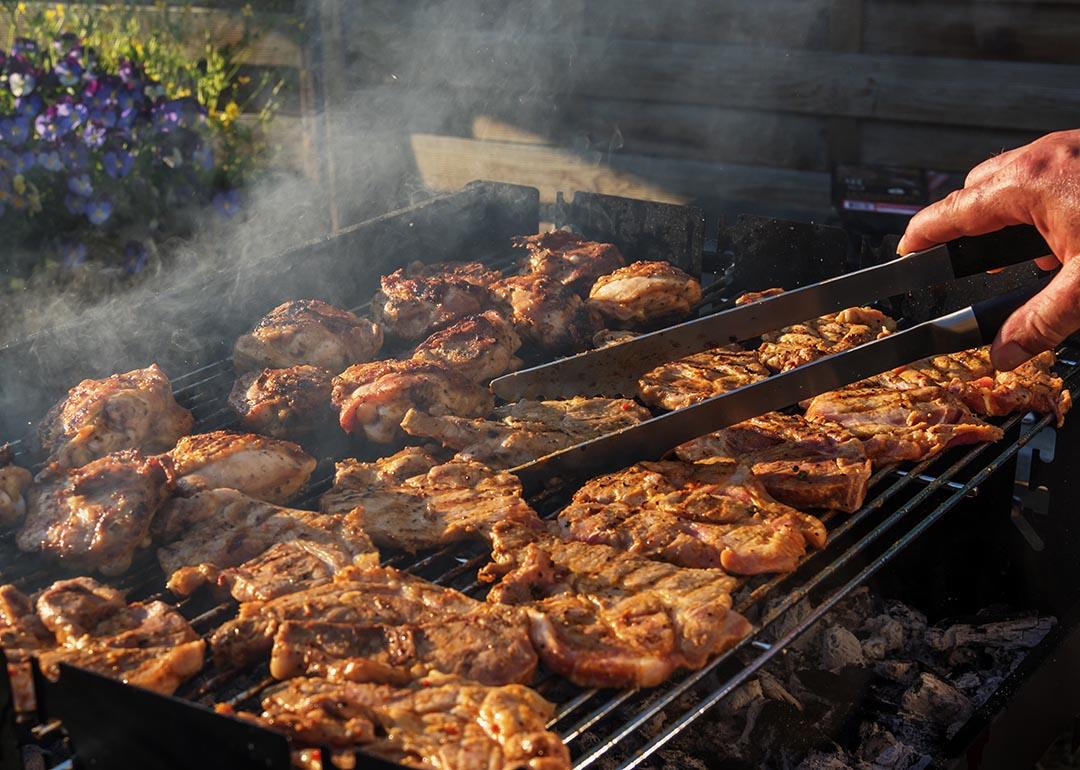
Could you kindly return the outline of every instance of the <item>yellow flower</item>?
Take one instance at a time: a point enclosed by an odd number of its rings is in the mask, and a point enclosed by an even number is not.
[[[230,101],[225,107],[220,116],[221,121],[226,127],[234,121],[240,116],[241,112],[239,105],[234,101]]]
[[[24,13],[28,10],[25,2],[19,2],[16,7],[16,11],[20,13]]]
[[[191,96],[191,90],[187,88],[182,88],[177,90],[174,94],[174,98],[182,98],[186,97]]]
[[[12,187],[16,193],[20,195],[25,192],[27,187],[25,177],[21,174],[13,177],[12,182]]]

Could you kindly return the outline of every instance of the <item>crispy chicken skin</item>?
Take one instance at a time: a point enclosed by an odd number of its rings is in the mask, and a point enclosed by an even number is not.
[[[336,425],[337,416],[331,400],[333,374],[328,370],[306,364],[287,368],[253,371],[238,377],[228,399],[229,406],[241,419],[243,425],[254,432],[278,438],[309,439]]]
[[[267,368],[285,368],[301,365],[310,365],[337,371],[353,364],[372,360],[383,344],[383,333],[378,324],[318,300],[302,299],[286,302],[274,308],[258,322],[252,331],[238,338],[234,348],[234,364],[238,373]]]
[[[173,480],[178,494],[187,495],[206,489],[230,488],[271,503],[286,503],[303,489],[315,468],[317,461],[294,443],[253,434],[240,434],[227,431],[215,431],[183,437],[174,448],[159,458]]]
[[[485,383],[515,367],[519,362],[515,355],[523,342],[510,322],[499,311],[489,310],[477,315],[465,317],[446,328],[431,335],[414,350],[413,358],[442,363],[478,383]]]
[[[351,367],[335,378],[332,396],[334,405],[338,407],[341,428],[352,435],[362,431],[369,440],[378,443],[389,443],[400,436],[400,422],[410,407],[433,413],[478,417],[490,412],[493,402],[491,394],[484,388],[443,364],[410,359],[380,361]]]
[[[545,527],[526,527],[517,522],[503,522],[494,528],[492,562],[481,571],[480,579],[496,583],[487,597],[488,601],[522,606],[530,616],[530,635],[544,665],[581,687],[648,687],[658,685],[680,668],[698,669],[712,656],[726,650],[751,631],[750,622],[731,609],[731,595],[739,582],[719,569],[690,569],[637,557],[608,546],[563,540]]]
[[[38,432],[42,448],[50,454],[49,463],[58,470],[78,467],[112,452],[127,449],[136,449],[148,453],[167,450],[192,429],[194,421],[190,413],[174,400],[169,380],[157,364],[148,367],[110,376],[101,380],[85,380],[70,390],[66,398],[53,407],[39,425]]]
[[[530,273],[545,276],[566,287],[574,293],[584,295],[598,278],[625,265],[625,258],[614,244],[589,241],[581,236],[565,230],[555,230],[549,232],[514,238],[513,246],[528,249],[528,269]]]
[[[618,325],[633,328],[645,326],[664,319],[673,320],[687,317],[701,298],[701,286],[699,281],[670,263],[662,261],[638,261],[598,278],[589,292],[589,304],[598,310],[604,318]]]
[[[519,333],[540,349],[552,353],[573,352],[587,348],[593,335],[600,325],[597,313],[578,296],[554,279],[543,275],[527,274],[506,278],[494,284],[492,288],[495,294],[510,310],[512,322]]]
[[[762,365],[756,352],[739,350],[735,348],[715,348],[664,364],[643,375],[639,382],[639,397],[647,404],[670,410],[680,409],[708,398],[769,377],[769,370]]]
[[[79,468],[51,475],[31,489],[27,498],[27,517],[15,540],[21,551],[41,553],[72,567],[97,570],[106,575],[118,575],[128,568],[137,549],[147,544],[151,522],[155,513],[167,495],[167,476],[159,461],[145,458],[136,450],[126,450],[107,455]]]
[[[464,263],[463,265],[417,266],[398,270],[381,278],[381,288],[372,298],[372,314],[388,333],[407,341],[422,340],[433,332],[467,316],[475,315],[493,307],[495,303],[488,285],[495,275],[478,263]]]
[[[6,529],[15,526],[21,522],[25,514],[26,507],[24,494],[32,482],[32,476],[29,471],[14,464],[11,451],[9,445],[1,445],[0,450],[0,528]]]

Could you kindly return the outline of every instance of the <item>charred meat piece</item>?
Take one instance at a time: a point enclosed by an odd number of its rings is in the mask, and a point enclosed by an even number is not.
[[[760,362],[756,353],[732,348],[715,348],[664,364],[643,375],[639,382],[639,396],[647,404],[671,410],[679,409],[720,394],[764,379],[769,376],[769,371]]]
[[[530,617],[532,641],[545,665],[581,687],[645,687],[658,685],[680,668],[698,669],[713,655],[726,650],[752,630],[747,620],[731,609],[731,593],[738,581],[718,569],[690,569],[636,557],[611,547],[564,540],[544,529],[526,527],[514,521],[497,525],[494,531],[493,562],[482,570],[481,579],[498,582],[489,593],[488,601],[523,606]]]
[[[205,583],[225,588],[239,600],[266,599],[301,588],[314,581],[324,581],[348,566],[375,566],[379,556],[363,530],[363,519],[358,511],[346,511],[340,517],[282,507],[254,499],[233,489],[215,489],[170,501],[160,512],[153,528],[157,540],[166,544],[158,550],[158,558],[169,579],[168,588],[179,595],[188,595]]]
[[[556,735],[545,728],[554,713],[554,706],[528,687],[514,684],[494,688],[455,677],[432,676],[407,688],[373,684],[338,683],[316,678],[294,679],[274,689],[262,700],[262,715],[239,715],[289,735],[293,742],[342,750],[341,761],[349,761],[355,748],[397,764],[435,770],[570,770],[569,752]]]
[[[527,274],[504,279],[493,285],[493,291],[510,310],[514,326],[522,336],[544,351],[555,353],[572,352],[585,349],[600,324],[596,312],[578,296],[554,279],[543,275]]]
[[[820,520],[775,501],[746,466],[728,458],[717,458],[708,463],[686,463],[677,461],[643,462],[622,471],[595,478],[581,488],[557,519],[570,539],[609,545],[634,555],[660,559],[680,566],[710,568],[721,567],[737,575],[792,571],[808,548],[822,548],[827,534]]]
[[[15,710],[19,712],[33,712],[36,708],[32,666],[30,662],[31,656],[54,646],[57,641],[35,613],[33,602],[13,585],[0,585],[0,645],[7,659],[7,674],[11,684]]]
[[[858,509],[864,501],[871,472],[871,464],[861,442],[841,427],[810,422],[800,416],[772,412],[697,439],[675,449],[679,458],[688,462],[709,461],[718,457],[734,459],[746,464],[772,497],[783,503],[799,509],[822,508],[852,512]]]
[[[626,330],[622,330],[602,329],[592,336],[591,342],[594,349],[598,349],[630,340],[635,338],[638,334],[634,332]]]
[[[701,286],[699,281],[670,263],[662,261],[638,261],[598,278],[589,292],[589,304],[598,310],[603,317],[621,326],[637,328],[665,320],[681,319],[689,315],[701,298]]]
[[[480,417],[492,409],[493,399],[488,390],[443,364],[411,359],[407,360],[388,360],[353,366],[334,378],[333,403],[340,409],[339,420],[342,429],[351,434],[362,431],[369,440],[379,443],[389,443],[401,435],[400,422],[410,407],[438,415],[447,414],[470,417]]]
[[[49,461],[54,468],[64,469],[82,466],[109,453],[127,449],[136,449],[148,453],[165,451],[173,446],[180,437],[190,432],[194,423],[191,414],[174,400],[169,380],[155,363],[149,367],[111,376],[101,380],[85,380],[70,390],[66,398],[52,407],[39,426],[38,431],[42,448],[50,454]]]
[[[21,522],[25,514],[26,506],[24,496],[33,479],[29,471],[14,464],[11,451],[8,445],[1,445],[0,450],[0,528],[5,529],[13,527]]]
[[[278,438],[308,439],[337,424],[337,416],[331,400],[333,374],[329,370],[304,365],[282,369],[265,369],[260,372],[250,372],[237,379],[228,399],[229,406],[238,414],[244,426],[254,432]]]
[[[134,449],[107,455],[82,467],[53,474],[31,489],[27,497],[27,518],[16,539],[19,549],[28,552],[39,551],[72,567],[97,570],[106,575],[120,574],[128,568],[137,549],[147,544],[153,516],[167,495],[167,475],[155,458],[145,458]]]
[[[565,400],[539,401],[522,401],[498,407],[488,419],[471,419],[448,416],[436,417],[411,409],[402,422],[403,431],[413,436],[435,439],[445,447],[458,451],[455,459],[477,461],[493,468],[510,468],[603,434],[639,423],[652,415],[648,411],[630,399],[576,398]]]
[[[528,268],[531,273],[548,277],[577,294],[585,294],[597,279],[625,265],[625,258],[614,244],[589,241],[581,236],[565,230],[555,230],[549,232],[515,238],[512,245],[528,249]]]
[[[431,457],[428,469],[407,477],[399,477],[401,465],[399,454],[368,463],[348,459],[338,463],[333,488],[322,496],[319,507],[326,512],[342,512],[359,506],[363,509],[365,530],[376,544],[414,551],[467,539],[486,537],[493,523],[506,518],[533,519],[537,516],[521,497],[522,488],[516,476],[504,471],[496,471],[476,462],[456,460],[440,465]],[[414,450],[403,450],[410,465],[419,459]]]
[[[174,449],[159,457],[173,479],[178,492],[186,496],[202,490],[229,488],[271,503],[284,503],[296,496],[306,484],[316,465],[316,460],[295,444],[254,434],[236,434],[225,430],[183,437]]]
[[[919,460],[934,456],[953,446],[999,440],[1003,435],[1000,429],[981,420],[955,395],[945,388],[930,386],[896,389],[869,386],[846,388],[817,396],[811,401],[805,416],[810,422],[837,423],[862,441],[868,457],[879,465],[908,460]]]
[[[497,275],[478,263],[427,265],[417,263],[407,268],[403,268],[381,278],[381,288],[372,298],[372,314],[387,332],[403,340],[411,341],[422,340],[433,332],[467,316],[474,315],[494,307],[495,302],[489,287]]]
[[[416,348],[413,358],[441,363],[460,372],[474,382],[485,383],[520,364],[515,354],[521,346],[521,339],[510,322],[499,311],[489,310],[477,315],[464,318],[444,329],[433,334]]]

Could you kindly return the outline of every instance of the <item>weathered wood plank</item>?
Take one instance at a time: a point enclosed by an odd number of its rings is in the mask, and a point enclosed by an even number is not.
[[[1040,132],[990,130],[975,128],[867,121],[862,124],[860,153],[863,163],[916,167],[952,171],[965,171],[1001,151],[1022,145],[1038,137]]]

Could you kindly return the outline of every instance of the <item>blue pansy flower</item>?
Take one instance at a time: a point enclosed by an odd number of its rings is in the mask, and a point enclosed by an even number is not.
[[[102,125],[94,123],[89,123],[84,130],[83,135],[84,143],[89,147],[97,148],[102,146],[105,142],[107,129]]]
[[[93,187],[90,179],[87,173],[68,177],[67,185],[68,189],[73,193],[80,196],[87,197],[93,194]]]
[[[37,136],[44,141],[53,141],[59,137],[60,133],[56,124],[53,119],[55,112],[55,108],[51,107],[36,117],[35,122],[35,128]]]
[[[60,83],[65,87],[71,87],[77,84],[81,79],[83,72],[82,66],[74,58],[70,56],[56,63],[54,67],[54,73],[57,77]]]
[[[38,53],[38,46],[35,40],[23,37],[18,37],[13,41],[12,54],[16,56]]]
[[[74,194],[69,194],[65,196],[64,203],[66,208],[71,215],[80,215],[84,213],[86,209],[87,201],[85,198]]]
[[[240,207],[240,198],[238,190],[230,190],[220,192],[214,195],[212,201],[214,206],[223,217],[230,218],[238,212]]]
[[[13,169],[16,174],[26,174],[33,168],[36,162],[34,151],[28,150],[16,154],[13,165]]]
[[[89,153],[85,146],[75,143],[69,143],[59,148],[61,161],[65,167],[72,171],[85,169],[89,161]]]
[[[102,156],[102,160],[106,173],[110,176],[118,179],[127,176],[131,171],[134,164],[134,160],[131,154],[122,150],[117,151],[108,151]]]
[[[16,146],[20,146],[30,137],[31,131],[30,118],[23,116],[19,116],[5,120],[2,128],[4,141]]]
[[[117,116],[115,110],[110,108],[96,109],[89,114],[89,120],[107,128],[115,127],[117,123]]]
[[[117,94],[116,99],[117,107],[122,111],[133,109],[138,106],[141,100],[141,93],[132,89],[123,89]]]
[[[51,172],[58,172],[64,168],[59,152],[55,150],[41,152],[38,156],[38,164],[43,168]]]
[[[12,150],[3,146],[0,150],[0,171],[4,171],[11,170],[14,166],[16,158],[16,153]]]
[[[124,253],[123,268],[130,274],[135,274],[144,269],[148,261],[149,255],[147,248],[143,243],[135,240],[130,240],[125,244]]]
[[[85,209],[85,213],[90,222],[97,226],[103,225],[110,218],[113,211],[113,207],[111,203],[104,199],[99,199],[88,202]]]
[[[25,117],[30,118],[36,117],[43,108],[43,102],[41,96],[36,93],[16,99],[15,106],[16,113]]]
[[[76,242],[66,244],[61,247],[61,263],[64,268],[71,269],[83,264],[86,260],[88,255],[88,250],[85,244]]]

